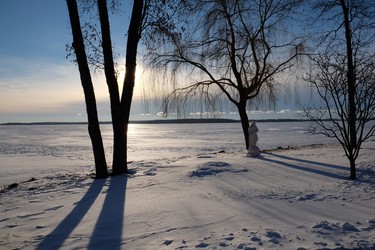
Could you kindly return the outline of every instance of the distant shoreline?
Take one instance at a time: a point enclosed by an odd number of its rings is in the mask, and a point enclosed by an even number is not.
[[[240,120],[230,119],[222,119],[218,118],[216,119],[212,119],[206,118],[208,119],[167,119],[145,120],[138,120],[130,121],[129,124],[189,124],[210,123],[240,123]],[[4,126],[11,125],[85,125],[89,122],[10,122],[8,123],[1,123],[0,125],[6,125]],[[255,119],[249,121],[255,121],[260,123],[263,122],[305,122],[310,120],[304,119],[261,119],[257,120]],[[111,121],[103,121],[99,124],[111,124]]]

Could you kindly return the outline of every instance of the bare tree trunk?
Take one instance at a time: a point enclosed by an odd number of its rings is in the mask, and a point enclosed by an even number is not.
[[[127,137],[127,124],[125,124],[123,117],[120,116],[122,115],[116,115],[118,116],[114,119],[112,121],[114,137],[113,160],[112,167],[113,171],[113,175],[120,175],[127,172],[128,171],[127,164],[127,143],[126,145]],[[121,114],[120,111],[119,114]]]
[[[356,82],[354,70],[353,55],[352,43],[350,22],[349,19],[349,12],[344,0],[340,0],[342,9],[343,9],[344,19],[345,32],[347,55],[347,76],[348,90],[349,112],[349,122],[350,144],[350,151],[351,157],[350,161],[351,171],[350,179],[356,179],[355,171],[356,173],[355,166],[355,159],[352,155],[352,151],[357,147],[356,142],[357,144],[356,131],[356,107],[355,103],[356,87]]]
[[[249,126],[249,120],[246,111],[246,101],[241,101],[237,106],[239,113],[240,116],[243,133],[245,140],[246,149],[249,149],[249,130],[248,132]]]
[[[356,166],[355,159],[352,157],[351,156],[350,163],[350,179],[355,180],[357,178],[356,173]]]
[[[67,0],[67,3],[71,25],[73,38],[73,45],[75,52],[79,69],[81,81],[84,92],[86,106],[88,118],[88,129],[92,144],[95,161],[96,174],[96,178],[104,178],[108,177],[108,173],[105,156],[103,143],[98,119],[95,95],[85,50],[84,45],[82,33],[80,25],[80,21],[77,6],[76,0]]]
[[[127,142],[128,128],[131,106],[135,81],[136,68],[137,50],[139,41],[141,37],[143,14],[144,0],[134,0],[132,14],[129,26],[127,45],[126,52],[126,70],[121,99],[121,114],[123,118],[123,124],[122,128],[125,134],[124,139],[124,146],[126,150],[127,147]],[[127,158],[127,154],[125,149],[124,159],[126,164]]]

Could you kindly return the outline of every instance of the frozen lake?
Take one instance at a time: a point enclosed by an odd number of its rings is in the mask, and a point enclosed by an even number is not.
[[[25,175],[30,177],[62,170],[71,171],[75,168],[82,169],[93,169],[93,158],[90,141],[87,130],[87,125],[71,124],[73,125],[14,125],[0,126],[0,186],[12,182],[24,180]],[[175,158],[213,152],[223,151],[230,152],[242,151],[245,149],[243,136],[240,123],[206,123],[202,124],[129,124],[128,160],[133,162],[144,161],[157,161],[162,159]],[[322,136],[304,134],[309,122],[258,122],[258,135],[259,139],[258,146],[262,149],[274,149],[280,147],[295,147],[316,144],[336,142]],[[110,167],[112,155],[112,133],[110,124],[101,125],[103,138],[106,150],[107,161]]]

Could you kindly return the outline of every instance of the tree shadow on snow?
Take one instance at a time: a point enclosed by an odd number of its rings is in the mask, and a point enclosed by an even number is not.
[[[106,181],[105,179],[95,179],[85,194],[82,198],[76,205],[73,209],[60,223],[52,232],[45,237],[41,243],[37,246],[36,250],[47,249],[56,249],[60,248],[72,232],[75,229],[91,207],[100,193]]]
[[[349,168],[347,167],[331,164],[324,163],[320,162],[295,158],[289,156],[285,156],[272,153],[266,153],[264,152],[261,154],[268,155],[282,159],[283,160],[278,160],[264,157],[260,157],[262,160],[278,164],[287,167],[316,174],[317,174],[333,178],[342,180],[346,180],[349,178],[339,173],[335,173],[327,171],[330,169],[334,169],[346,171],[349,171]],[[311,165],[310,167],[308,166],[303,166],[298,164],[294,164],[289,162],[283,161],[284,160],[298,162]],[[321,169],[326,167],[326,170]]]
[[[127,175],[113,176],[110,181],[109,186],[100,214],[98,218],[87,249],[95,250],[93,249],[121,249],[122,236],[123,228],[126,190],[127,182]]]
[[[127,175],[123,175],[121,176],[113,176],[109,181],[109,186],[106,192],[104,202],[99,214],[92,234],[87,249],[121,249],[122,236],[125,204],[125,197],[127,182]],[[95,179],[86,193],[73,209],[53,231],[43,239],[36,249],[58,249],[62,247],[65,242],[90,209],[101,192],[107,180],[105,179]]]

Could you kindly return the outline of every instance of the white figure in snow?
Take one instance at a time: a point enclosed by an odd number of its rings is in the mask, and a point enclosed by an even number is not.
[[[248,155],[254,157],[256,157],[260,155],[260,153],[259,149],[256,145],[257,141],[258,141],[258,137],[257,135],[258,129],[256,125],[256,122],[252,122],[252,123],[248,130],[249,132],[249,142]]]

